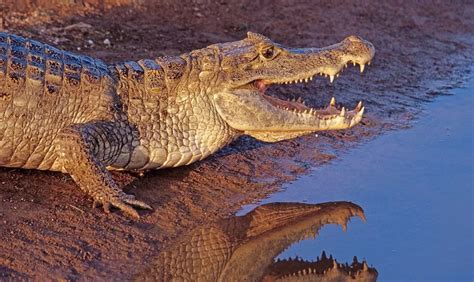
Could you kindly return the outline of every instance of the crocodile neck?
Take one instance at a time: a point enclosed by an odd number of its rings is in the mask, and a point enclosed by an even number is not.
[[[220,116],[215,109],[209,96],[212,88],[213,79],[205,76],[213,74],[205,69],[215,65],[212,50],[198,50],[199,54],[191,53],[176,57],[164,57],[117,64],[110,67],[118,80],[117,93],[121,97],[123,110],[129,121],[136,129],[139,138],[133,149],[131,158],[127,160],[118,160],[113,168],[121,169],[142,170],[180,166],[190,164],[206,157],[228,144],[240,134],[229,126]],[[204,57],[208,60],[197,59],[199,55],[201,59],[204,52],[209,52]]]

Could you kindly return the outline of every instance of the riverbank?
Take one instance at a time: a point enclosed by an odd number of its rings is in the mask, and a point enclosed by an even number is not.
[[[260,143],[250,138],[241,138],[222,151],[206,160],[188,167],[151,172],[142,178],[126,173],[114,174],[120,183],[129,185],[125,189],[156,208],[153,212],[141,212],[142,218],[139,222],[131,221],[117,212],[108,216],[99,209],[91,209],[92,201],[77,188],[69,177],[54,173],[5,169],[0,169],[0,272],[5,276],[46,276],[58,278],[128,278],[141,267],[165,245],[185,231],[205,222],[214,221],[236,212],[243,205],[261,200],[311,168],[338,158],[343,159],[348,148],[391,130],[407,127],[420,112],[422,105],[449,91],[467,78],[469,65],[473,63],[473,6],[438,1],[435,5],[394,1],[382,4],[363,1],[332,1],[316,3],[312,1],[239,2],[211,4],[190,1],[186,4],[153,4],[145,9],[113,8],[102,14],[73,15],[59,16],[42,12],[24,16],[2,15],[4,29],[53,44],[65,49],[90,55],[112,62],[177,54],[218,42],[243,39],[247,30],[260,32],[281,43],[292,46],[326,46],[339,41],[349,34],[356,34],[371,41],[378,48],[373,65],[361,76],[356,68],[348,69],[332,86],[327,80],[316,79],[312,84],[268,89],[273,95],[291,98],[301,97],[313,106],[324,106],[333,95],[343,105],[352,108],[361,99],[366,105],[367,115],[360,125],[349,131],[325,132],[275,144]]]

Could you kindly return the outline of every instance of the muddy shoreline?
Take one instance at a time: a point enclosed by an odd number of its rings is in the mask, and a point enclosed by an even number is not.
[[[309,86],[273,87],[269,92],[280,97],[296,98],[300,96],[313,106],[323,106],[334,96],[343,105],[352,107],[360,100],[364,100],[368,114],[360,126],[348,131],[321,133],[275,144],[264,144],[247,137],[241,138],[214,156],[187,167],[152,172],[142,177],[126,173],[114,173],[115,177],[126,189],[155,208],[154,212],[141,212],[142,219],[135,223],[117,212],[108,216],[99,209],[91,209],[92,201],[77,188],[69,177],[55,173],[0,168],[0,277],[41,277],[75,279],[110,279],[129,278],[138,270],[143,268],[163,247],[181,234],[201,224],[217,220],[234,213],[243,205],[260,200],[280,188],[282,184],[306,172],[309,167],[323,164],[337,157],[343,158],[347,149],[389,130],[406,127],[418,114],[423,103],[432,101],[439,95],[449,94],[449,89],[463,82],[474,59],[473,51],[474,5],[457,3],[405,3],[397,0],[382,4],[362,1],[261,1],[257,3],[250,1],[208,3],[204,1],[186,1],[187,5],[170,3],[150,4],[146,7],[116,7],[102,13],[89,7],[83,11],[51,13],[39,10],[24,14],[2,11],[0,28],[52,44],[65,49],[98,57],[108,62],[113,62],[178,54],[214,43],[242,39],[247,30],[260,32],[281,43],[292,46],[325,46],[339,41],[349,34],[357,34],[371,41],[378,48],[373,65],[361,76],[356,68],[350,68],[331,86],[327,80],[318,79]]]

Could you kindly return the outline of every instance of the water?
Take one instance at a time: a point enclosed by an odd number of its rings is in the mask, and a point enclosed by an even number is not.
[[[347,233],[343,233],[340,227],[330,226],[323,228],[317,240],[307,240],[294,245],[279,256],[284,258],[297,255],[306,259],[312,259],[324,249],[341,261],[351,261],[354,255],[364,258],[378,269],[379,281],[394,280],[451,280],[474,281],[474,237],[473,233],[474,219],[474,79],[470,79],[465,88],[454,90],[455,96],[441,97],[426,106],[426,110],[410,129],[388,133],[351,151],[340,160],[329,165],[315,168],[309,174],[286,186],[284,191],[274,194],[262,203],[291,201],[313,203],[344,200],[353,202],[365,209],[367,224],[357,219],[349,224]],[[250,205],[243,208],[243,214],[256,206]]]

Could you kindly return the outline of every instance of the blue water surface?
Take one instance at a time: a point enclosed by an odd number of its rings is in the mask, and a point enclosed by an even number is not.
[[[366,211],[367,223],[357,219],[350,223],[345,234],[340,227],[332,226],[323,227],[317,240],[308,240],[297,243],[279,257],[299,256],[311,260],[325,250],[341,262],[351,262],[354,255],[367,259],[368,263],[376,267],[379,273],[379,281],[396,280],[434,280],[451,281],[455,280],[474,281],[474,237],[473,233],[474,219],[474,78],[463,89],[454,89],[454,96],[439,97],[436,101],[427,105],[425,111],[410,129],[391,132],[357,147],[332,164],[315,168],[309,174],[286,186],[284,191],[275,194],[262,202],[302,202],[315,203],[346,200],[358,204]],[[243,207],[242,213],[251,210],[255,205]]]

